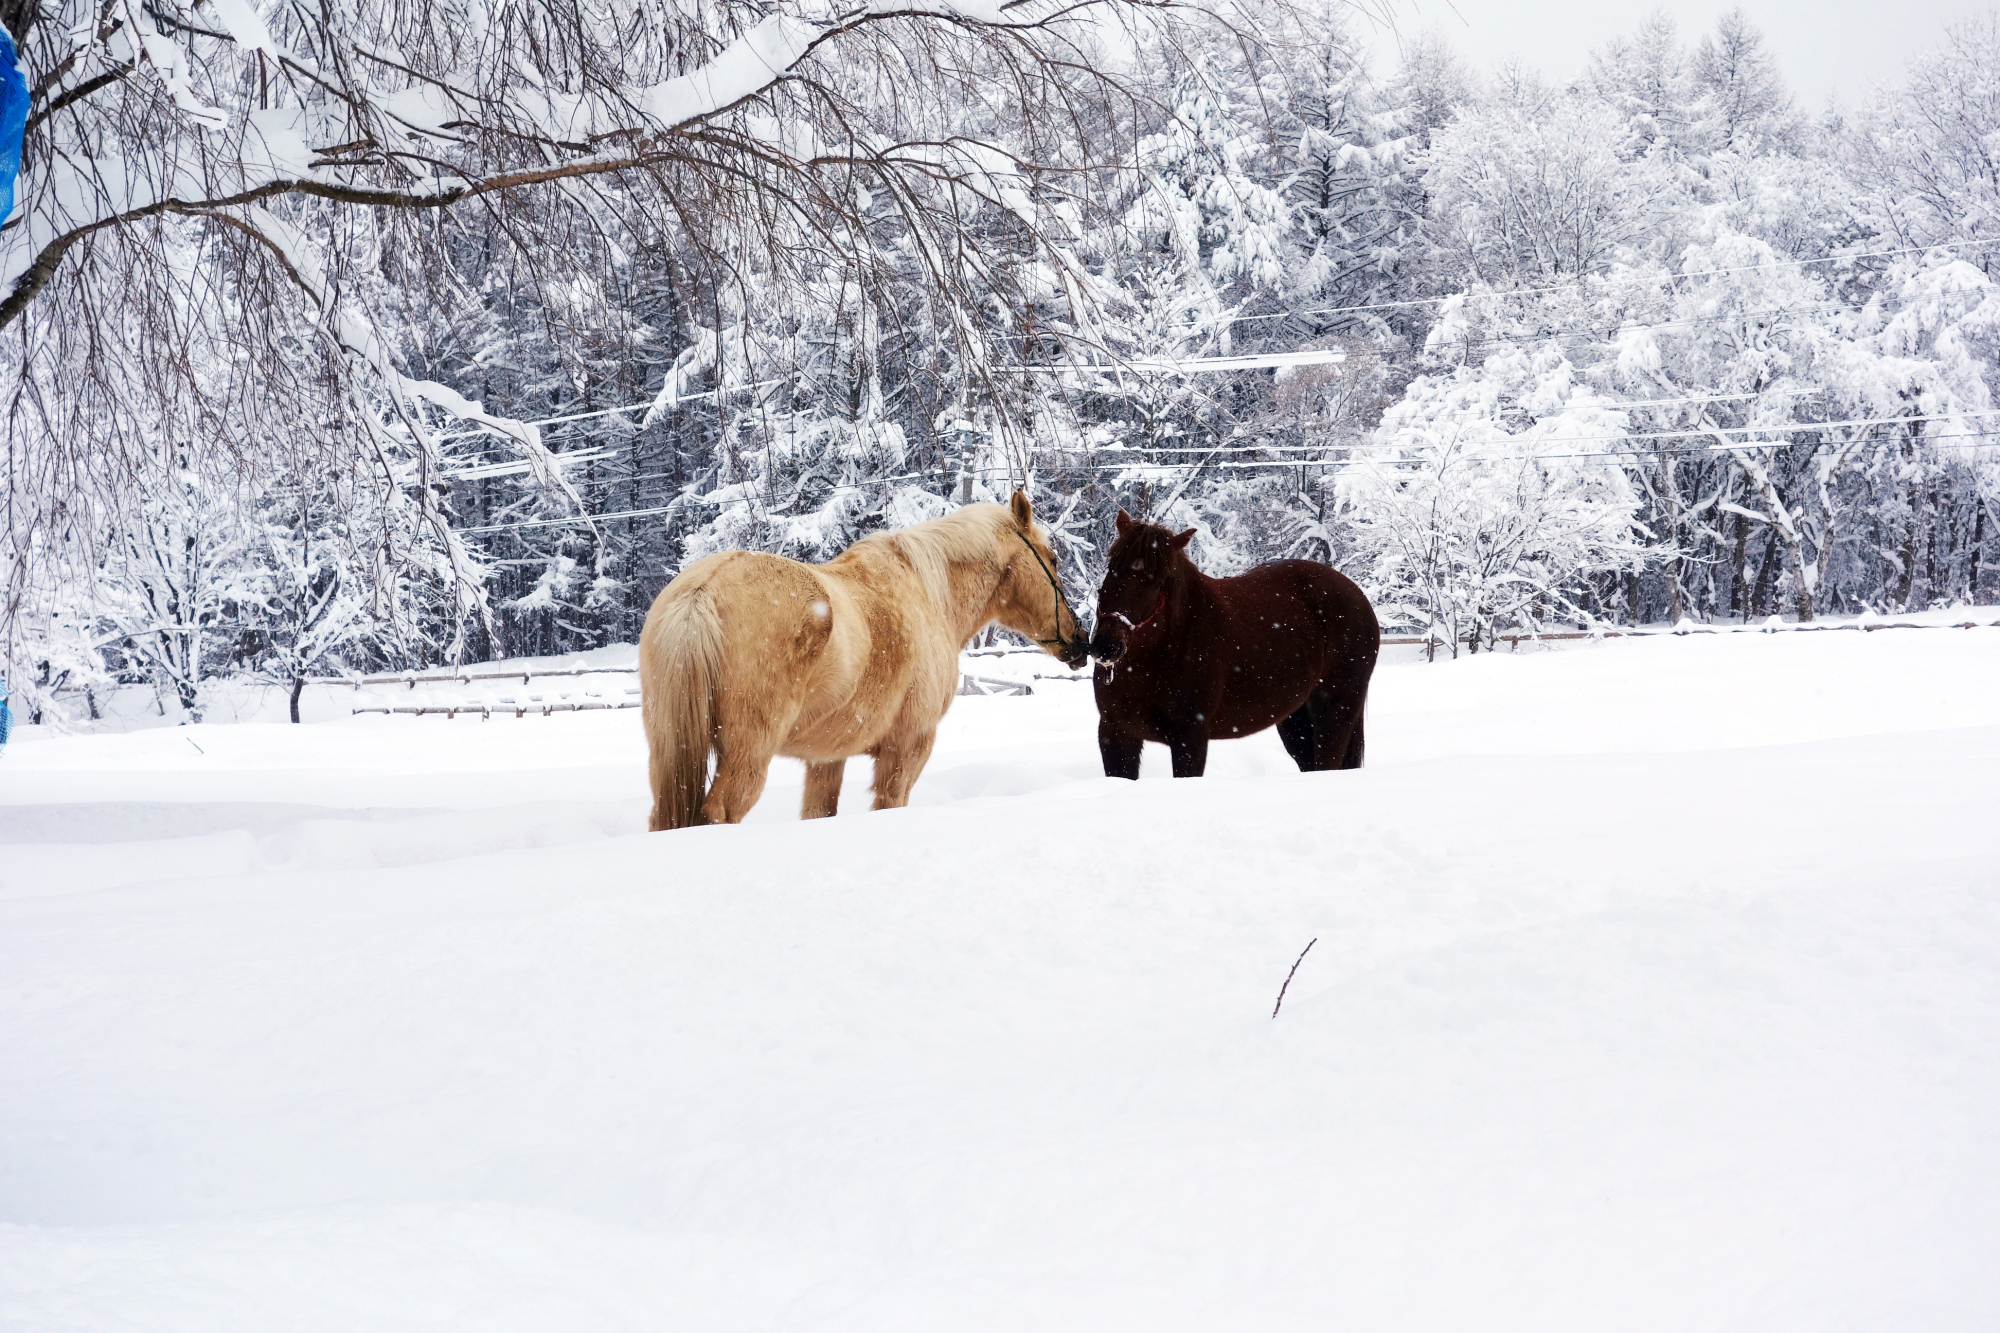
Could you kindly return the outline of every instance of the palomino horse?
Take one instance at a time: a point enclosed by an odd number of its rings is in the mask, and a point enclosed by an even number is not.
[[[1203,774],[1209,741],[1250,735],[1274,724],[1301,771],[1360,768],[1364,749],[1363,711],[1380,644],[1379,624],[1365,594],[1345,576],[1322,564],[1293,560],[1262,565],[1232,579],[1203,576],[1184,552],[1195,530],[1179,533],[1134,520],[1121,510],[1100,596],[1093,652],[1099,659],[1094,678],[1101,755],[1106,776],[1138,778],[1143,741],[1168,744],[1176,778]]]
[[[654,601],[640,639],[640,674],[654,804],[649,827],[656,830],[740,821],[759,799],[773,755],[800,757],[807,765],[802,817],[836,814],[846,759],[864,753],[874,758],[875,809],[903,806],[931,751],[937,727],[959,685],[958,654],[974,633],[995,622],[1031,638],[1075,668],[1087,661],[1088,648],[1055,578],[1055,559],[1025,494],[1016,491],[1009,506],[981,503],[897,531],[872,534],[823,566],[738,551],[703,558],[676,576]],[[707,782],[710,750],[717,754],[714,779]]]

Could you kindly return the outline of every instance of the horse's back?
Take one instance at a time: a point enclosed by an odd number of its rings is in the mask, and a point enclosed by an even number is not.
[[[704,593],[720,602],[754,604],[757,595],[788,594],[819,586],[812,567],[780,556],[750,551],[731,551],[709,555],[688,566],[666,585],[655,599],[654,611],[681,598]]]
[[[1212,581],[1215,591],[1232,619],[1248,622],[1260,630],[1267,624],[1297,633],[1317,631],[1328,636],[1333,647],[1350,654],[1365,648],[1371,665],[1380,637],[1379,622],[1365,593],[1351,579],[1330,566],[1307,560],[1286,560],[1260,565],[1238,576]]]
[[[739,692],[747,687],[760,698],[789,692],[788,685],[809,677],[825,652],[837,617],[841,618],[841,592],[808,565],[769,554],[738,551],[708,556],[688,567],[662,590],[650,611],[641,638],[641,660],[671,653],[672,628],[696,605],[717,624],[720,670]]]
[[[813,567],[787,558],[758,552],[737,551],[714,554],[697,561],[672,580],[656,599],[649,621],[666,607],[683,598],[705,595],[723,616],[733,639],[761,639],[771,634],[830,620],[832,590]]]

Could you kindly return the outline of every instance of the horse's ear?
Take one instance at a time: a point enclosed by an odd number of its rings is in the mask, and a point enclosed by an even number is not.
[[[1017,489],[1011,499],[1011,513],[1016,524],[1023,530],[1031,530],[1033,515],[1032,503],[1024,491]]]
[[[1126,534],[1137,525],[1136,521],[1121,507],[1116,516],[1116,527],[1120,537]]]
[[[1169,545],[1172,550],[1179,551],[1184,550],[1196,533],[1196,528],[1190,528],[1174,536],[1170,540]]]

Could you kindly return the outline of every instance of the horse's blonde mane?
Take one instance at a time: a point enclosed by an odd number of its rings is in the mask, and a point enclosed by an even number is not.
[[[997,550],[1001,538],[1013,527],[1013,517],[1005,505],[982,503],[964,506],[944,516],[896,530],[872,534],[863,541],[893,546],[909,563],[939,611],[948,613],[951,603],[950,569],[957,565],[998,563],[1002,559]]]

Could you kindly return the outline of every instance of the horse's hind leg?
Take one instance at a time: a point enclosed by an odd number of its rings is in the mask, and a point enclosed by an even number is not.
[[[910,790],[926,765],[935,741],[935,730],[888,738],[871,751],[874,762],[874,809],[898,808],[907,804]]]
[[[1366,691],[1338,690],[1322,685],[1310,698],[1307,706],[1312,715],[1314,738],[1312,769],[1318,771],[1360,768],[1363,751],[1363,720]]]
[[[1357,715],[1351,732],[1347,749],[1340,767],[1344,769],[1358,769],[1362,767],[1365,748],[1364,731],[1365,716]]]
[[[783,736],[790,731],[791,715],[775,716],[765,709],[749,706],[725,693],[721,701],[716,743],[717,766],[702,808],[708,823],[739,823],[757,802],[767,781],[768,769]]]
[[[836,814],[844,776],[845,759],[826,762],[809,762],[806,767],[806,775],[801,814],[802,819],[830,817]]]
[[[769,765],[775,754],[775,746],[744,744],[741,738],[731,738],[731,742],[722,751],[703,806],[705,818],[710,823],[740,823],[760,797],[768,776]]]
[[[1314,771],[1314,727],[1309,705],[1302,705],[1298,710],[1278,722],[1276,728],[1285,747],[1301,771]]]

